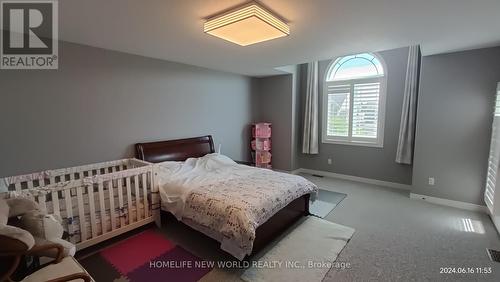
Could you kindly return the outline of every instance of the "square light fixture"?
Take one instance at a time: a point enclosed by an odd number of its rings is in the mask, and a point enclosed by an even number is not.
[[[256,3],[252,2],[251,3],[217,16],[211,18],[206,21],[204,25],[204,32],[242,46],[245,46],[289,35],[290,32],[287,24],[276,16],[263,8]]]

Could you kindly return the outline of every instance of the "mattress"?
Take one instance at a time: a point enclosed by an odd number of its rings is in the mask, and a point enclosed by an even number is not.
[[[136,202],[132,200],[132,205],[129,211],[127,203],[125,204],[123,209],[116,208],[114,214],[116,219],[115,220],[116,224],[115,229],[123,227],[129,224],[145,218],[144,213],[144,205],[142,202],[138,202],[138,206],[136,206]],[[68,234],[68,241],[74,243],[78,243],[82,241],[81,232],[81,226],[80,222],[82,218],[78,214],[73,216],[72,220],[63,217],[63,220],[62,224],[64,229]],[[97,236],[101,235],[107,232],[111,231],[111,212],[109,208],[103,212],[101,217],[101,212],[98,208],[95,213],[95,232]],[[85,230],[84,229],[85,238],[92,238],[92,227],[91,216],[89,212],[85,213],[83,218],[84,222]],[[149,210],[148,215],[152,214]],[[106,228],[103,233],[103,227]],[[139,210],[139,213],[136,211]]]

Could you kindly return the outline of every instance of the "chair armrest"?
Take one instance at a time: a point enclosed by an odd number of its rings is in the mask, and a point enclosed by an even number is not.
[[[17,254],[24,252],[29,249],[33,247],[35,243],[34,238],[29,232],[20,228],[12,226],[6,225],[0,225],[0,252],[2,255]]]
[[[26,252],[27,255],[36,255],[40,252],[45,251],[51,249],[56,249],[57,251],[57,255],[55,259],[52,263],[58,263],[63,259],[64,255],[64,248],[61,244],[52,243],[50,244],[40,245],[36,245]]]
[[[52,244],[58,244],[62,246],[63,248],[63,257],[70,256],[74,256],[76,252],[76,246],[71,243],[62,239],[58,239],[54,238],[49,240],[43,238],[37,237],[35,237],[35,246],[40,246]],[[53,248],[52,249],[48,249],[44,251],[40,251],[37,255],[41,257],[43,256],[52,258],[56,258],[58,254],[57,249]]]
[[[87,274],[83,272],[79,273],[76,273],[64,276],[54,279],[47,281],[48,282],[60,282],[71,281],[77,279],[81,279],[86,282],[90,282],[92,281],[91,277]]]
[[[24,255],[28,249],[32,248],[34,244],[34,239],[32,235],[28,232],[22,229],[12,226],[4,225],[0,225],[0,257],[11,257],[12,259],[10,266],[6,265],[2,266],[2,270],[6,270],[6,272],[0,274],[0,281],[10,281],[10,277],[15,271],[18,267],[21,260],[22,255]]]

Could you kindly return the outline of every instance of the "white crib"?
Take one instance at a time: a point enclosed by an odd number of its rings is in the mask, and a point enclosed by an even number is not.
[[[0,179],[0,186],[5,186],[8,192],[2,193],[2,197],[28,197],[37,201],[43,211],[61,216],[63,225],[68,235],[67,240],[75,244],[78,250],[85,248],[154,221],[160,225],[160,206],[157,188],[154,184],[153,166],[149,163],[134,159],[124,159],[116,161],[106,162],[63,169],[52,170]]]

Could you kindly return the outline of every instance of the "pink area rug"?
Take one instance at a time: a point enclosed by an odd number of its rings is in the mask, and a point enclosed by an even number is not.
[[[213,266],[208,265],[200,258],[194,255],[185,249],[172,243],[167,239],[156,229],[150,229],[128,238],[80,261],[80,262],[87,270],[96,281],[111,281],[150,282],[161,281],[192,282],[197,281],[213,269]]]
[[[166,239],[163,235],[151,229],[134,236],[101,251],[101,255],[122,274],[127,274],[145,263],[145,262],[157,257],[175,247],[171,242]]]

